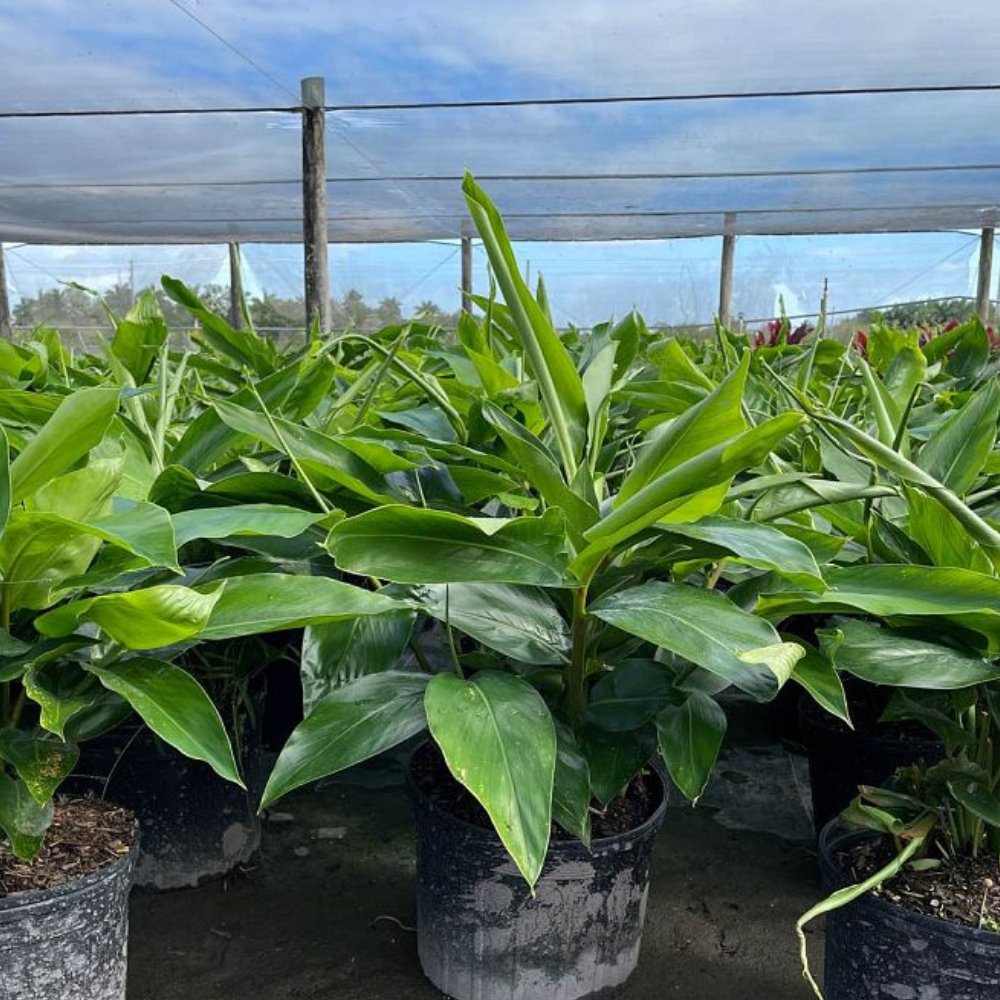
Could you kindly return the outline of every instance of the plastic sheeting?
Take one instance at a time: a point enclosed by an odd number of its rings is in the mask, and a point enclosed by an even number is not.
[[[740,0],[552,0],[485,5],[438,0],[405,5],[386,0],[287,0],[109,0],[96,5],[60,0],[0,1],[0,240],[61,243],[291,242],[301,238],[299,78],[326,75],[330,239],[341,243],[452,239],[469,231],[459,187],[462,169],[471,168],[503,209],[512,237],[523,240],[613,240],[687,236],[940,230],[994,225],[1000,212],[1000,92],[994,48],[1000,33],[1000,6],[989,0],[965,0],[945,7],[923,0],[817,2]],[[787,96],[788,91],[961,87],[944,91]],[[66,113],[188,110],[182,114],[67,115]],[[611,103],[551,103],[625,98]],[[536,103],[470,107],[496,101]]]

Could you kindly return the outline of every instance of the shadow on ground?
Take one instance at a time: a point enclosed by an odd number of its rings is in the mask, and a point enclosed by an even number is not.
[[[172,893],[133,895],[129,1000],[303,1000],[336,997],[340,1000],[422,1000],[441,996],[421,977],[414,939],[412,829],[409,804],[393,762],[289,797],[266,825],[263,849],[255,867],[225,882]],[[799,973],[793,927],[795,918],[817,898],[818,889],[807,816],[801,809],[801,768],[778,747],[730,751],[702,807],[671,809],[657,845],[640,970],[613,997],[634,1000],[682,996],[689,1000],[807,1000],[811,995]]]

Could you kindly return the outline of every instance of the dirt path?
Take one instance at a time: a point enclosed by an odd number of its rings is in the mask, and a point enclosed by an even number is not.
[[[335,997],[339,1000],[428,1000],[441,996],[420,975],[413,934],[399,925],[413,924],[412,830],[408,803],[403,788],[330,784],[289,798],[267,827],[258,866],[226,884],[166,894],[138,894],[133,898],[129,1000],[303,1000]],[[693,1000],[807,1000],[811,995],[798,974],[793,919],[816,898],[815,861],[808,847],[768,834],[731,830],[716,821],[712,809],[671,809],[657,846],[645,937],[639,971],[615,996],[625,1000],[661,1000],[674,995]]]

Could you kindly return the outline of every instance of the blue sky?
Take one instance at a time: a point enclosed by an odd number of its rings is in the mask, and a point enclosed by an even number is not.
[[[769,0],[511,0],[489,6],[449,0],[401,4],[393,0],[111,0],[93,5],[65,0],[0,0],[0,110],[287,106],[296,102],[300,76],[322,74],[330,103],[529,98],[892,85],[994,83],[1000,6],[987,0],[941,4],[904,0]],[[1000,121],[1000,94],[976,93],[449,111],[364,111],[328,116],[328,174],[360,180],[330,185],[333,288],[358,287],[369,297],[453,300],[458,278],[453,246],[406,241],[454,239],[466,226],[457,182],[383,181],[384,177],[530,174],[719,173],[910,165],[1000,164],[1000,134],[982,123]],[[716,299],[718,239],[615,242],[619,237],[717,233],[726,211],[736,211],[744,238],[738,256],[736,307],[748,315],[771,311],[780,293],[791,308],[815,309],[824,277],[831,279],[833,305],[845,308],[930,295],[969,294],[974,247],[962,234],[839,236],[830,231],[891,228],[969,230],[995,219],[1000,169],[965,171],[742,178],[487,182],[517,237],[574,237],[575,243],[527,242],[518,250],[546,275],[566,318],[589,323],[637,305],[652,317],[676,321],[708,320]],[[225,238],[278,241],[246,249],[253,276],[265,287],[285,295],[299,283],[298,216],[298,122],[291,114],[161,118],[0,120],[0,239],[25,246],[9,255],[15,293],[27,294],[58,278],[110,283],[135,260],[140,278],[157,269],[209,281],[219,272]],[[106,240],[142,244],[207,242],[206,246],[73,247]],[[785,238],[777,233],[813,230],[822,236]]]

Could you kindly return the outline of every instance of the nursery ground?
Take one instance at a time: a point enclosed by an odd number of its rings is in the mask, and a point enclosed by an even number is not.
[[[420,975],[413,932],[413,835],[409,803],[392,762],[290,797],[267,824],[261,854],[255,867],[226,882],[167,894],[138,893],[133,896],[129,1000],[307,1000],[335,996],[343,1000],[431,999],[440,996]],[[796,760],[774,746],[729,750],[703,806],[671,809],[656,848],[645,936],[639,970],[614,996],[626,1000],[651,1000],[673,995],[699,1000],[805,1000],[811,995],[799,974],[793,928],[794,918],[816,898],[815,856],[808,842],[809,823],[800,803],[802,771]]]

